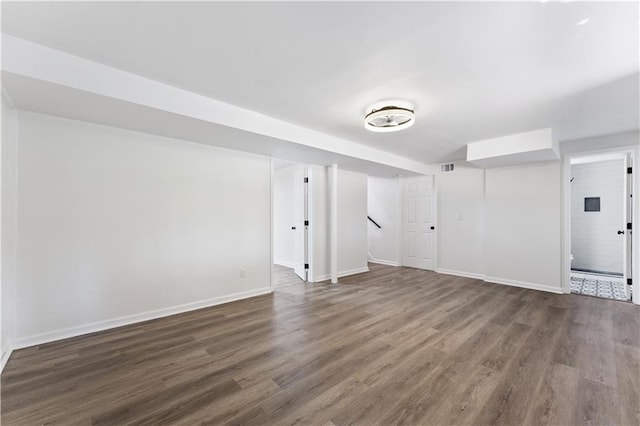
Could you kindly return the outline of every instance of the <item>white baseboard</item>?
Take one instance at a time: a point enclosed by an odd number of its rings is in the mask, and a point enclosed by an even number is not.
[[[435,271],[438,273],[482,280],[486,282],[512,286],[523,288],[560,294],[565,294],[561,287],[556,287],[540,284],[499,278],[486,276],[482,274],[451,270],[439,268]]]
[[[482,274],[460,271],[438,268],[435,272],[443,274],[451,275],[469,278],[483,280],[484,280],[486,275]]]
[[[1,355],[0,362],[0,373],[2,372],[13,351],[13,346],[11,342],[8,342],[7,346],[9,347],[5,348]]]
[[[257,289],[185,304],[145,312],[102,321],[95,322],[74,327],[59,329],[44,333],[23,337],[16,339],[13,349],[18,349],[91,333],[141,322],[186,312],[217,305],[248,298],[271,293],[272,289],[268,287]]]
[[[396,267],[400,266],[398,262],[384,260],[371,257],[371,258],[368,259],[368,262],[379,264]]]
[[[295,268],[295,264],[294,263],[278,260],[274,260],[273,262],[274,264],[282,266],[293,269]]]
[[[363,268],[359,268],[343,271],[339,271],[337,275],[339,279],[340,278],[344,277],[361,273],[369,272],[369,268],[367,267],[361,267]],[[331,277],[330,273],[325,275],[318,276],[313,278],[315,278],[313,282],[319,282],[327,280],[329,280]]]
[[[483,281],[494,283],[507,285],[524,288],[542,291],[554,293],[559,294],[564,294],[564,293],[561,287],[555,287],[536,283],[532,283],[512,280],[508,280],[499,278],[491,277],[485,277]]]

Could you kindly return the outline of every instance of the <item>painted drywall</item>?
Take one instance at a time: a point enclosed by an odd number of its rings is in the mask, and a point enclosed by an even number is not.
[[[524,166],[489,169],[485,171],[485,240],[486,280],[496,282],[502,282],[549,291],[562,292],[561,277],[561,162],[549,162]]]
[[[438,198],[438,251],[437,268],[438,272],[483,279],[504,284],[535,288],[546,291],[559,292],[563,291],[561,284],[562,272],[560,265],[564,248],[561,237],[563,208],[560,194],[562,190],[562,175],[558,161],[486,170],[469,168],[457,162],[454,172],[441,173],[439,165],[432,165],[431,169],[435,175]],[[563,155],[569,154],[601,152],[621,147],[630,147],[634,150],[636,157],[640,156],[640,132],[636,131],[565,142],[559,145]],[[640,251],[635,251],[633,262],[640,265]],[[640,187],[640,174],[635,174],[634,186]],[[638,221],[640,207],[634,211],[634,220]],[[640,238],[635,234],[633,243],[640,246]],[[634,283],[638,280],[639,268],[635,268]],[[462,213],[462,220],[458,220],[458,213]],[[487,192],[485,201],[483,190]]]
[[[330,273],[329,240],[329,214],[328,173],[326,167],[313,165],[308,167],[309,181],[309,220],[311,225],[312,243],[309,248],[309,258],[310,262],[309,277],[309,281],[313,282],[317,282],[328,279]]]
[[[16,342],[22,346],[240,298],[270,292],[271,247],[270,158],[119,129],[20,111],[19,119],[18,182],[18,274]]]
[[[484,170],[460,163],[456,163],[453,171],[447,172],[436,172],[435,176],[437,191],[437,225],[436,229],[438,241],[437,271],[471,277],[482,277],[485,272],[483,214],[484,192]]]
[[[273,231],[274,245],[274,263],[280,265],[292,268],[294,267],[294,241],[295,231],[291,229],[294,224],[293,204],[294,190],[294,176],[297,166],[274,170],[273,197],[273,207],[274,227]]]
[[[624,147],[636,147],[640,146],[640,131],[633,131],[613,134],[581,139],[565,141],[560,144],[560,151],[562,154],[581,153],[604,150],[613,148]]]
[[[343,275],[368,271],[367,260],[367,235],[368,231],[367,218],[367,176],[360,173],[338,170],[338,204],[338,224],[337,228],[338,236],[338,275]]]
[[[16,198],[17,174],[17,112],[12,106],[11,101],[2,93],[2,137],[0,153],[1,159],[1,214],[0,229],[1,241],[0,252],[1,262],[0,315],[1,326],[0,331],[0,372],[4,366],[10,355],[14,344],[15,336],[16,273],[16,210],[17,202]]]
[[[390,179],[369,177],[367,183],[368,215],[379,224],[381,228],[376,227],[373,223],[368,222],[368,245],[369,261],[394,266],[400,265],[400,249],[402,222],[402,182],[396,178]]]
[[[368,162],[419,173],[423,172],[426,166],[421,162],[326,134],[175,87],[41,45],[5,34],[2,39],[3,57],[3,71],[30,79],[29,85],[35,83],[43,91],[49,91],[52,83],[57,89],[70,88],[52,106],[66,104],[77,97],[79,90],[86,102],[90,94],[89,108],[95,108],[95,104],[102,104],[101,114],[82,115],[81,104],[78,112],[73,112],[74,117],[85,119],[89,121],[108,120],[108,124],[120,126],[125,122],[138,126],[139,114],[146,116],[151,113],[150,127],[136,129],[156,133],[165,126],[160,121],[168,121],[186,130],[180,136],[185,139],[204,123],[221,125],[225,128],[239,129],[247,132],[244,137],[238,137],[230,148],[264,153],[264,146],[270,146],[270,138],[281,141],[272,150],[287,153],[291,156],[300,156],[309,147],[321,155],[330,152],[337,155],[341,163],[350,164]],[[133,105],[145,108],[144,114],[139,108],[136,112],[136,121],[122,115],[122,111]],[[208,128],[209,134],[219,129],[213,126]],[[219,143],[227,145],[229,141],[222,138]],[[267,138],[253,138],[257,133]],[[177,136],[173,133],[165,136]],[[213,145],[217,142],[209,140]]]
[[[617,230],[624,230],[624,181],[626,177],[623,159],[571,165],[571,176],[573,180],[571,184],[571,252],[575,258],[571,264],[573,269],[587,270],[623,274],[623,236],[617,234]],[[600,197],[600,212],[584,211],[585,197]]]
[[[338,276],[342,277],[367,271],[367,178],[364,174],[338,170]],[[310,281],[317,282],[329,279],[331,271],[329,246],[329,177],[328,168],[321,166],[309,166],[311,198],[310,199],[309,218],[313,235],[310,250]]]
[[[498,167],[518,165],[542,161],[556,160],[559,159],[559,149],[557,140],[554,139],[551,128],[547,128],[525,133],[510,135],[498,138],[482,141],[474,142],[467,145],[467,161],[481,167]]]

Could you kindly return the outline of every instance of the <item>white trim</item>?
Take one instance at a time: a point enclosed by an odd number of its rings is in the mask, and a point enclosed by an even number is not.
[[[483,274],[473,273],[468,272],[451,270],[440,268],[434,272],[451,275],[481,280],[486,282],[523,288],[554,293],[558,294],[562,294],[563,292],[561,288],[542,284],[511,280],[493,277],[488,277]]]
[[[406,227],[405,222],[405,218],[407,207],[406,208],[405,203],[407,180],[408,178],[403,177],[401,180],[401,195],[400,197],[401,211],[400,222],[401,220],[400,232],[401,234],[399,240],[399,251],[398,256],[400,266],[406,266],[404,258],[405,236],[405,229]]]
[[[338,167],[335,163],[330,166],[330,172],[329,180],[330,184],[329,188],[330,208],[329,222],[330,246],[330,277],[332,283],[336,283],[339,277],[338,266],[338,213],[339,209],[338,204]]]
[[[632,302],[637,305],[640,305],[640,232],[632,233],[632,283]],[[634,178],[633,185],[633,190],[636,195],[635,199],[638,200],[638,193],[640,193],[640,150],[637,146],[633,156],[633,174]],[[633,222],[636,229],[640,223],[640,210],[637,200],[632,212],[633,216]]]
[[[438,268],[435,272],[442,274],[452,275],[457,276],[468,278],[483,280],[485,280],[485,276],[484,274],[474,273],[462,271],[451,270],[442,268]]]
[[[271,286],[257,289],[190,303],[145,312],[97,322],[82,325],[19,338],[15,342],[13,349],[18,349],[91,333],[169,316],[226,303],[239,300],[272,293]]]
[[[570,186],[571,172],[570,155],[565,154],[563,160],[561,174],[561,193],[562,199],[561,206],[561,217],[562,215],[561,228],[562,235],[561,242],[561,284],[563,293],[570,294],[571,247],[571,193]]]
[[[3,350],[0,356],[0,373],[3,371],[12,353],[15,348],[12,339],[15,334],[15,324],[16,320],[15,309],[15,295],[16,291],[15,284],[15,272],[14,270],[13,278],[13,282],[11,283],[13,300],[13,309],[8,312],[12,314],[11,329],[8,334],[10,335],[5,342],[1,342],[7,346],[0,348]],[[16,115],[13,117],[15,122],[15,134],[13,138],[15,146],[12,159],[15,165],[17,165],[17,144],[18,136],[17,115],[18,111],[13,100],[3,85],[0,89],[1,95],[7,103],[10,109],[14,111]],[[13,223],[10,224],[16,233],[16,207],[17,199],[14,199],[13,208],[14,218]],[[12,249],[15,254],[16,251],[17,237],[16,239],[15,237]],[[17,176],[14,176],[14,191],[16,191],[16,198],[17,196],[17,191],[15,187],[15,183],[17,180]],[[2,297],[6,297],[9,295],[3,295],[0,299],[1,302]],[[5,312],[0,312],[4,318]],[[4,211],[5,207],[3,204],[2,208]],[[2,233],[4,237],[4,229],[3,228]],[[15,261],[12,266],[15,268]],[[1,256],[5,256],[3,252]]]
[[[14,348],[11,342],[7,342],[8,348],[7,347],[3,353],[2,353],[0,361],[0,373],[2,372],[8,361],[12,353]]]
[[[275,252],[274,229],[274,181],[275,169],[274,160],[272,156],[270,159],[270,208],[269,212],[270,216],[270,257],[271,265],[269,273],[269,287],[272,288],[274,287],[274,275],[273,266],[276,261],[274,260]]]
[[[305,165],[302,170],[303,170],[303,231],[303,266],[304,281],[308,283],[309,277],[309,269],[310,259],[309,254],[310,236],[312,233],[309,220],[310,216],[309,211],[309,201],[311,192],[309,189],[310,185],[309,174],[309,167]]]
[[[373,258],[375,257],[370,257],[368,260],[368,262],[373,263],[396,267],[400,266],[399,263],[399,262],[394,261],[390,261],[381,259]]]
[[[522,281],[510,280],[492,277],[485,277],[483,281],[487,282],[506,285],[548,292],[559,294],[563,294],[563,291],[561,287],[548,286],[543,284],[524,282]]]
[[[273,264],[279,265],[285,267],[292,269],[296,268],[294,263],[275,259],[277,260],[273,260]]]
[[[340,278],[348,276],[362,273],[369,272],[369,268],[367,267],[362,267],[344,271],[341,271],[337,273],[337,277]],[[314,282],[319,282],[328,280],[331,278],[331,274],[326,274],[320,276],[314,277]]]
[[[614,152],[610,153],[605,153],[589,155],[585,156],[581,156],[573,158],[570,163],[571,165],[586,164],[596,162],[600,162],[614,160],[626,159],[627,156],[626,153],[620,152]]]
[[[440,235],[439,231],[440,225],[438,221],[438,191],[436,175],[434,172],[431,176],[432,182],[432,216],[433,214],[432,223],[434,226],[432,242],[432,270],[435,272],[438,268],[438,258],[440,243]]]
[[[309,268],[307,271],[307,281],[311,283],[314,272],[314,259],[315,252],[314,248],[315,236],[315,227],[316,219],[314,215],[314,195],[315,191],[314,186],[315,184],[313,176],[313,166],[309,164],[303,165],[306,169],[306,174],[308,179],[307,188],[307,213],[309,224],[307,227],[307,249]]]

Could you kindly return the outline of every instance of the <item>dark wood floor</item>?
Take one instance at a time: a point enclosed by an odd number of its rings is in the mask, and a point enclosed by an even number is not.
[[[274,264],[272,267],[273,274],[272,278],[273,280],[272,284],[272,288],[276,289],[281,287],[293,285],[299,285],[304,283],[301,278],[300,278],[294,273],[292,269],[279,265]]]
[[[411,269],[371,265],[372,272],[343,279],[339,285],[291,283],[279,287],[273,294],[14,352],[2,376],[2,424],[245,424],[268,424],[371,425],[375,424],[448,425],[476,424],[583,425],[640,425],[640,308],[630,304],[575,295],[555,295]]]

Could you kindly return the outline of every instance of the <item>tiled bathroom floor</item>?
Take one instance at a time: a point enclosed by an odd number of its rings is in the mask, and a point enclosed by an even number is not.
[[[599,297],[604,298],[625,301],[629,301],[631,295],[625,293],[625,284],[622,277],[608,276],[575,272],[571,271],[571,292],[573,293]]]

